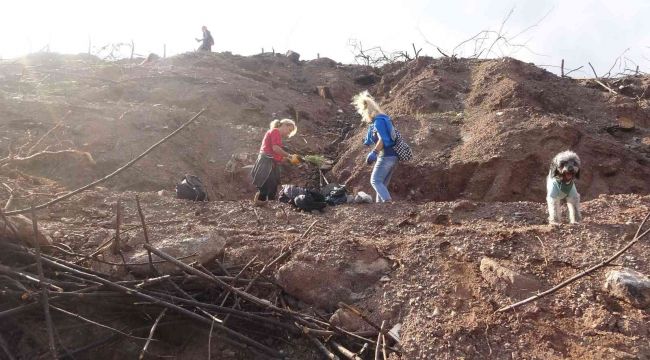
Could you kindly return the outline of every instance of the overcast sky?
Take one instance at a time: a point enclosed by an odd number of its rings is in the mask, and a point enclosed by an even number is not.
[[[212,51],[230,51],[237,54],[248,55],[273,48],[279,53],[291,49],[300,53],[303,59],[315,58],[318,54],[346,63],[354,62],[348,40],[357,39],[366,48],[379,46],[388,51],[411,50],[411,43],[423,48],[422,54],[440,56],[431,43],[449,53],[459,43],[483,30],[497,31],[509,11],[514,8],[502,31],[513,46],[501,42],[492,48],[491,56],[508,55],[540,65],[558,65],[564,57],[567,69],[584,65],[586,73],[578,72],[578,76],[591,75],[586,62],[591,62],[600,74],[605,73],[626,49],[627,67],[634,68],[638,64],[642,70],[650,70],[650,1],[644,0],[427,0],[319,1],[295,0],[184,1],[122,0],[100,1],[2,0],[0,15],[0,58],[10,58],[37,51],[48,45],[51,51],[63,53],[87,52],[89,38],[94,52],[105,44],[134,41],[136,54],[161,53],[166,43],[168,55],[194,50],[198,45],[194,39],[201,36],[200,25],[209,26],[216,43]],[[475,41],[456,51],[465,56],[474,54]],[[485,51],[496,37],[493,33],[482,45]]]

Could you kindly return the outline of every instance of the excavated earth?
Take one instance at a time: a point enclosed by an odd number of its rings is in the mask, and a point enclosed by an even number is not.
[[[631,240],[641,220],[650,210],[650,141],[646,77],[633,77],[608,82],[618,94],[612,94],[593,81],[560,78],[530,64],[511,59],[479,60],[422,58],[377,69],[339,64],[331,60],[297,61],[273,54],[243,57],[226,54],[188,54],[147,63],[136,61],[105,62],[92,57],[40,54],[0,63],[0,181],[3,201],[14,191],[9,211],[45,201],[115,170],[205,107],[206,111],[198,121],[116,178],[39,212],[39,225],[56,243],[65,244],[78,253],[89,254],[114,234],[115,203],[122,200],[125,225],[139,223],[134,200],[138,194],[150,225],[150,238],[179,257],[192,254],[197,261],[195,243],[207,244],[200,252],[217,252],[227,266],[241,266],[255,257],[265,264],[290,245],[293,255],[273,269],[274,278],[297,308],[315,310],[354,332],[369,326],[336,310],[340,301],[362,308],[374,322],[398,325],[403,359],[650,359],[650,312],[604,290],[605,272],[623,267],[650,275],[649,240],[641,240],[614,263],[538,301],[504,313],[495,310],[550,287],[612,255]],[[279,116],[297,119],[300,133],[287,146],[303,154],[323,154],[336,162],[325,177],[348,185],[351,190],[372,193],[368,180],[370,169],[362,163],[366,150],[359,144],[364,131],[349,103],[353,94],[369,87],[414,149],[416,160],[399,166],[391,187],[397,201],[390,204],[340,205],[319,213],[296,212],[281,203],[253,210],[247,173],[269,121]],[[583,223],[551,227],[546,224],[544,181],[553,154],[571,148],[584,160],[578,188],[583,197]],[[208,356],[206,330],[180,331],[162,330],[160,342],[152,343],[152,355],[190,360]],[[24,325],[12,320],[0,325],[12,351],[27,359],[36,345],[46,348],[44,327]],[[187,172],[205,179],[212,202],[202,203],[174,199],[173,185]],[[93,359],[136,358],[142,343],[126,338],[83,355]],[[295,360],[321,357],[308,342],[268,338],[270,343]],[[318,170],[304,164],[284,172],[285,181],[314,187],[319,181]],[[144,239],[140,230],[123,233],[124,254],[136,263],[141,259]],[[212,341],[212,358],[249,359],[251,355]],[[93,263],[93,268],[128,280],[142,269]],[[123,319],[119,307],[114,310],[114,328],[152,324],[150,317]],[[83,344],[93,341],[95,333],[77,331],[68,324],[61,335]],[[1,311],[21,300],[3,297]],[[319,96],[318,86],[328,87],[331,96]],[[104,261],[120,262],[107,252]]]

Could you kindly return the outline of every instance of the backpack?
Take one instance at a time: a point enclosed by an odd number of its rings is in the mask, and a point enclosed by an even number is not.
[[[307,189],[294,185],[284,184],[278,194],[278,201],[291,204],[293,203],[293,201],[297,196],[306,194],[308,191]]]
[[[399,161],[409,161],[413,159],[413,155],[412,151],[410,147],[402,137],[398,130],[395,128],[395,143],[393,148],[397,154]]]
[[[338,205],[343,204],[347,202],[347,190],[345,186],[346,185],[342,185],[334,183],[330,183],[321,188],[321,193],[324,197],[327,204],[334,206],[334,205]]]
[[[311,191],[307,191],[306,194],[299,195],[294,198],[294,205],[299,209],[305,211],[310,211],[315,210],[322,211],[327,205],[323,196],[317,192]]]
[[[176,192],[177,198],[182,199],[186,199],[196,201],[208,201],[208,196],[204,186],[201,181],[197,176],[191,175],[185,175],[181,181],[176,186]]]

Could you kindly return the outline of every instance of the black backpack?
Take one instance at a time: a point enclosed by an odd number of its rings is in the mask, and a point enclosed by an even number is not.
[[[177,198],[182,199],[186,199],[196,201],[208,201],[208,196],[204,186],[201,181],[197,176],[191,175],[185,175],[181,181],[176,186],[176,192]]]
[[[280,191],[278,194],[278,201],[285,203],[293,204],[293,201],[297,196],[306,194],[308,191],[307,189],[295,185],[283,184]]]
[[[327,205],[324,197],[320,193],[313,191],[307,191],[306,194],[296,196],[293,201],[295,206],[299,209],[304,211],[308,211],[317,210],[322,211]]]
[[[334,183],[330,183],[321,188],[321,194],[325,197],[325,201],[331,206],[343,204],[347,202],[347,190],[345,186],[346,185],[342,185]]]

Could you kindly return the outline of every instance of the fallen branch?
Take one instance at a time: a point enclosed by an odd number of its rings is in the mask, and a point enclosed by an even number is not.
[[[29,150],[27,151],[27,155],[32,155],[39,144],[50,134],[61,126],[62,126],[67,117],[71,114],[72,110],[69,110],[54,127],[49,130],[31,146]]]
[[[42,260],[49,265],[60,270],[68,271],[86,278],[100,283],[109,287],[130,295],[135,296],[146,301],[162,307],[168,308],[180,314],[192,319],[208,325],[212,325],[212,320],[199,315],[189,310],[136,290],[119,284],[90,273],[75,269],[44,257]],[[264,352],[266,354],[278,358],[282,358],[280,353],[238,332],[223,326],[215,324],[216,328],[234,339],[230,339],[224,336],[223,340],[239,347],[246,348],[246,345]],[[29,250],[25,249],[27,254],[33,255]],[[262,300],[258,299],[258,303],[265,304]],[[164,254],[178,263],[174,258]],[[155,252],[152,247],[152,252],[157,253]],[[220,281],[225,284],[222,280],[217,280]],[[240,292],[242,290],[235,289]]]
[[[381,328],[377,336],[377,341],[375,349],[374,358],[374,360],[381,360],[379,354],[380,356],[380,352],[382,340],[382,332],[384,328],[385,324],[385,321],[382,321]]]
[[[595,82],[599,85],[607,90],[611,93],[617,95],[619,94],[614,90],[608,86],[604,83],[597,79],[594,79]]]
[[[301,236],[300,238],[304,238],[310,233],[312,229],[316,224],[318,221],[319,220],[315,220]]]
[[[50,308],[70,316],[83,321],[97,326],[114,332],[133,339],[140,340],[147,340],[149,339],[134,336],[119,330],[103,324],[94,321],[86,318],[82,316],[63,309],[52,305],[50,305]]]
[[[141,154],[136,157],[121,167],[106,176],[52,200],[34,207],[34,210],[38,210],[46,208],[54,204],[69,198],[81,192],[91,188],[112,178],[130,167],[135,163],[147,155],[159,146],[196,120],[200,115],[204,113],[206,109],[204,108],[174,131],[151,146]],[[7,215],[23,214],[29,212],[29,207],[24,209],[16,210],[5,213]]]
[[[321,341],[317,339],[313,336],[308,333],[304,333],[305,336],[316,345],[317,348],[322,352],[326,359],[331,360],[339,360],[339,357],[337,356],[328,349]],[[295,325],[298,326],[298,324]]]
[[[343,346],[337,342],[333,340],[330,340],[330,344],[339,352],[348,359],[351,360],[363,360],[356,354]]]
[[[650,216],[649,212],[639,226],[637,231],[632,241],[631,241],[624,247],[609,258],[594,266],[578,274],[543,292],[518,302],[511,305],[500,308],[495,312],[502,312],[514,309],[520,306],[537,300],[555,292],[563,288],[581,278],[588,275],[597,270],[606,266],[619,257],[639,240],[649,233],[650,233],[650,229],[647,230],[640,235],[639,234]]]
[[[149,241],[148,232],[144,215],[140,204],[139,197],[137,194],[135,198],[136,200],[136,204],[139,217],[141,221],[143,232],[144,239],[146,244],[149,244]],[[147,250],[149,264],[150,266],[150,270],[151,270],[153,274],[155,274],[159,275],[157,269],[154,267],[152,258],[151,251]]]
[[[33,283],[37,284],[41,287],[44,287],[50,290],[57,292],[63,292],[63,289],[48,282],[44,277],[43,280],[39,279],[41,277],[39,273],[39,278],[36,278],[30,274],[22,271],[15,270],[7,266],[0,264],[0,273],[3,273],[13,275]]]
[[[54,332],[53,325],[49,308],[49,302],[47,286],[46,286],[41,254],[39,240],[39,235],[35,207],[32,204],[31,210],[34,239],[34,247],[36,251],[36,261],[41,290],[41,298],[46,322],[46,326],[48,337],[49,347],[49,351],[53,359],[58,359],[57,352],[54,340]]]
[[[148,338],[140,354],[139,359],[140,360],[144,359],[145,354],[152,339],[156,329],[160,321],[165,314],[168,309],[166,308],[162,310],[162,311],[158,316],[155,321],[150,330]],[[211,326],[211,330],[212,332],[212,328]]]

